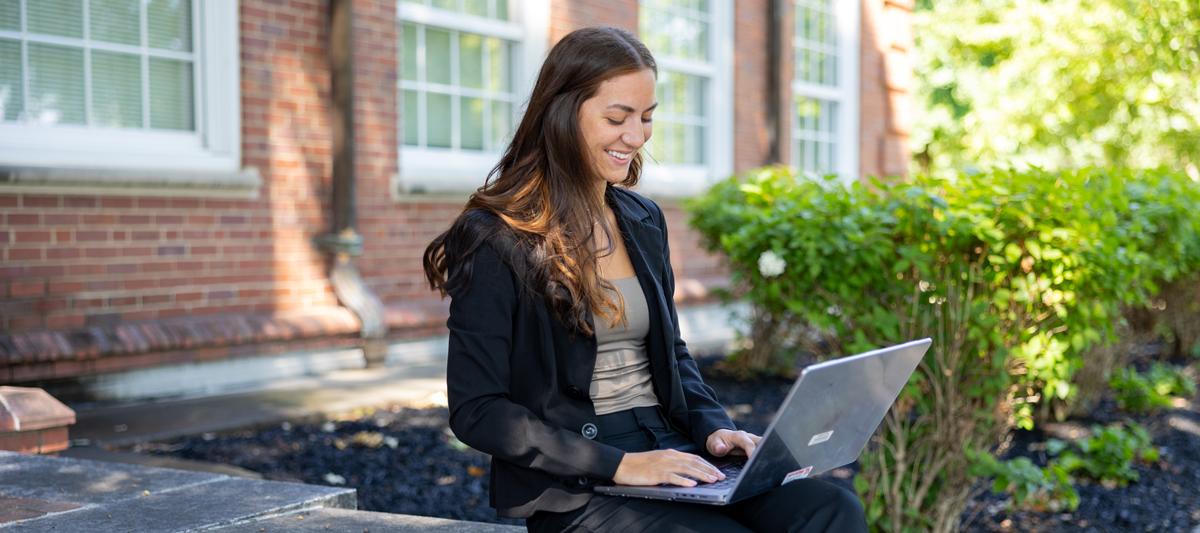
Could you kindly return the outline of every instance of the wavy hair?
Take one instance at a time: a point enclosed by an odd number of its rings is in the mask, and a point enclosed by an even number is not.
[[[543,64],[519,126],[498,164],[491,170],[484,185],[475,191],[451,227],[432,241],[425,250],[423,264],[429,286],[444,296],[468,285],[471,277],[471,255],[485,242],[489,241],[521,281],[522,290],[543,299],[556,316],[572,330],[589,336],[595,333],[587,318],[589,311],[615,325],[625,315],[619,293],[615,302],[605,296],[616,287],[599,276],[597,258],[613,252],[615,231],[603,215],[603,201],[595,193],[596,181],[601,179],[585,149],[578,114],[582,104],[596,93],[604,80],[650,68],[657,76],[656,64],[647,47],[628,31],[610,27],[589,27],[571,32],[553,47]],[[621,185],[631,187],[637,183],[643,165],[640,151],[633,156],[628,175]],[[597,223],[609,242],[607,250],[595,250],[594,242]]]

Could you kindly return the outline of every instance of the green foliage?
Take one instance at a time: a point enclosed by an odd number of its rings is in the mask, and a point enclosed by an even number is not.
[[[1079,503],[1079,497],[1066,470],[1053,462],[1044,468],[1038,468],[1028,457],[1020,457],[1002,462],[990,454],[968,450],[967,458],[971,461],[970,472],[973,476],[993,479],[993,492],[1008,493],[1011,497],[1011,508],[1024,509],[1042,512],[1048,511],[1055,512],[1077,510]]]
[[[735,288],[755,308],[756,318],[814,335],[778,334],[753,338],[754,344],[821,338],[800,348],[819,355],[847,354],[924,336],[934,337],[934,344],[886,419],[879,445],[863,456],[860,490],[873,526],[888,530],[953,529],[971,486],[964,450],[990,448],[1014,425],[1031,428],[1053,402],[1069,402],[1074,396],[1073,378],[1090,348],[1112,340],[1122,307],[1146,304],[1164,282],[1200,273],[1200,189],[1185,175],[1165,171],[1085,170],[1062,172],[1000,170],[949,177],[918,176],[899,182],[845,183],[833,178],[809,179],[786,168],[764,168],[716,184],[704,195],[687,204],[706,247],[727,255]],[[794,348],[766,353],[797,353]]]
[[[1167,364],[1156,361],[1144,375],[1131,368],[1125,368],[1112,376],[1110,385],[1116,394],[1116,400],[1121,408],[1130,412],[1141,413],[1153,411],[1171,406],[1173,398],[1178,397],[1190,398],[1196,394],[1196,385],[1180,371]]]
[[[1144,428],[1131,422],[1126,429],[1120,426],[1100,427],[1093,427],[1093,436],[1075,442],[1073,446],[1065,442],[1054,439],[1048,442],[1047,449],[1050,454],[1058,456],[1060,466],[1067,472],[1071,474],[1081,473],[1108,486],[1124,486],[1140,477],[1134,467],[1135,461],[1150,463],[1158,462],[1159,450],[1151,445],[1150,437]]]
[[[924,172],[946,173],[956,169],[1034,166],[1051,170],[1091,165],[1134,167],[1174,166],[1195,178],[1200,175],[1200,49],[1200,4],[1194,0],[993,0],[941,1],[918,2],[914,19],[916,120],[913,135],[916,159]]]

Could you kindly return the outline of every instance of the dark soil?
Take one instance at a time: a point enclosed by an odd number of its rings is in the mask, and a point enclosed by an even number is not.
[[[445,408],[413,409],[393,408],[355,413],[346,420],[322,421],[295,421],[275,426],[193,436],[169,442],[137,445],[136,451],[239,466],[262,474],[268,479],[357,488],[359,508],[365,510],[517,524],[523,522],[498,518],[487,502],[488,457],[463,445],[449,433]],[[1075,513],[1009,512],[1005,497],[982,490],[964,513],[964,530],[975,532],[1023,531],[1192,531],[1200,520],[1200,397],[1185,408],[1139,417],[1161,451],[1161,461],[1154,465],[1138,465],[1140,480],[1122,488],[1111,489],[1088,482],[1077,483],[1081,505]],[[740,427],[761,434],[790,386],[790,381],[776,378],[739,380],[724,376],[715,366],[716,358],[703,358],[700,363],[707,380]],[[1044,442],[1051,435],[1038,431],[1015,433],[1006,457],[1028,456],[1041,466],[1045,464]],[[1057,429],[1105,424],[1124,417],[1109,400],[1102,403],[1087,419],[1071,420]],[[849,487],[857,466],[850,465],[822,476],[827,480]]]

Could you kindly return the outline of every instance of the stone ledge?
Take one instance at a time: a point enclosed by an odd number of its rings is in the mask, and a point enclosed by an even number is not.
[[[522,526],[463,521],[420,516],[328,508],[321,508],[265,518],[219,528],[213,531],[224,533],[263,533],[284,532],[297,533],[333,531],[408,532],[480,533],[517,533],[527,531]]]
[[[69,330],[44,330],[0,335],[0,367],[70,360],[100,359],[104,357],[217,346],[281,341],[313,337],[355,335],[359,330],[359,320],[345,308],[327,307],[303,311],[266,315],[222,315],[172,318],[153,321],[122,323]]]

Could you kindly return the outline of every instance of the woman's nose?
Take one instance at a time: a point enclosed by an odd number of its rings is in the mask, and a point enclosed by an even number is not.
[[[642,130],[640,123],[633,129],[622,133],[621,139],[623,143],[633,148],[640,148],[647,138]]]

